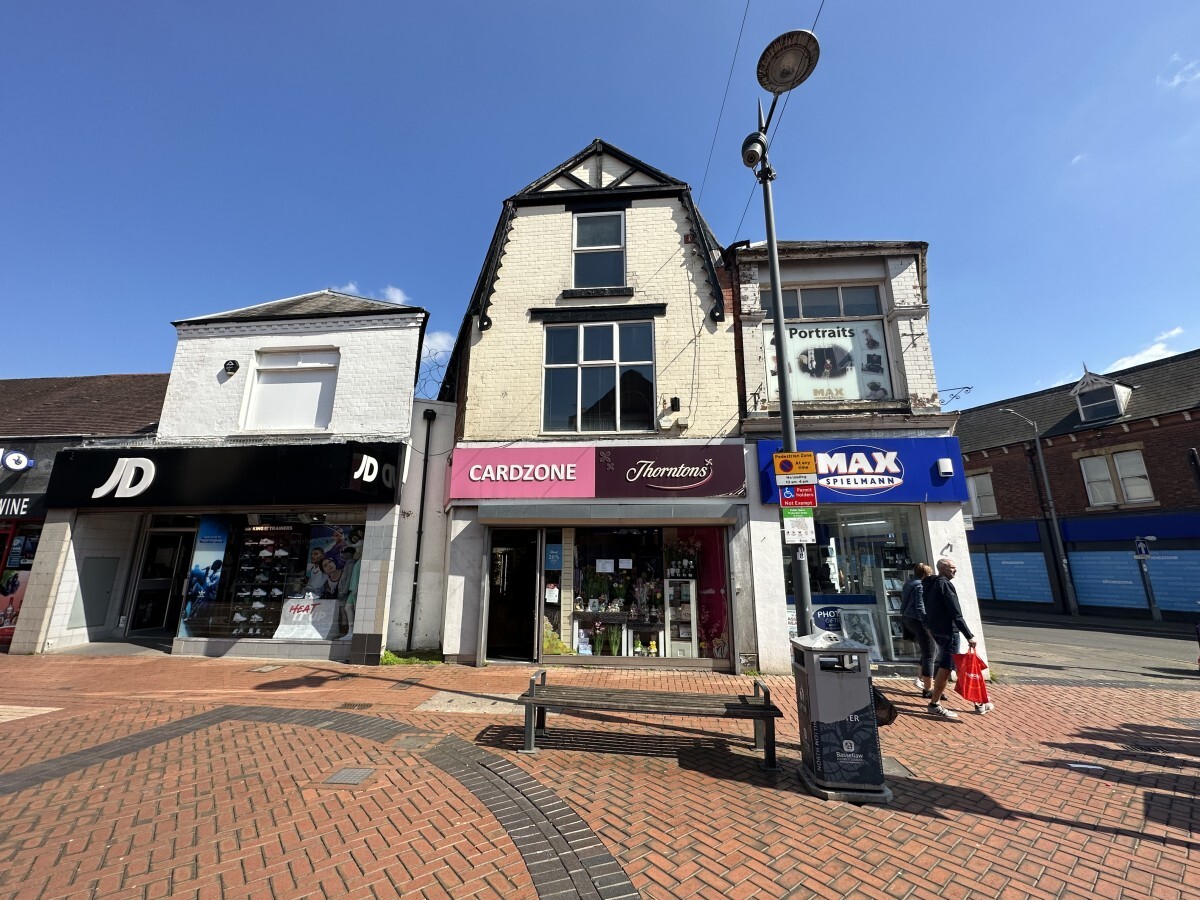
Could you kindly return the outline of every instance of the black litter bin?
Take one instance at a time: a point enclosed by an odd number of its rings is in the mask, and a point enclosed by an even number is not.
[[[792,670],[795,680],[803,762],[799,771],[800,778],[811,793],[824,799],[854,802],[889,802],[893,794],[884,784],[883,761],[870,674],[869,648],[862,644],[824,633],[792,639]]]

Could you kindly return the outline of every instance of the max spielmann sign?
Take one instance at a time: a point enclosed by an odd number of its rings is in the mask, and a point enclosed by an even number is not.
[[[451,499],[558,498],[658,498],[746,496],[745,464],[742,445],[655,445],[456,448],[451,464]]]

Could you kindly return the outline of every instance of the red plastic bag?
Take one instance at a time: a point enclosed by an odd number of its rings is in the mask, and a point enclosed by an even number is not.
[[[970,702],[977,704],[989,702],[985,676],[984,675],[987,665],[972,646],[966,654],[954,654],[954,661],[958,677],[955,689],[957,693]]]

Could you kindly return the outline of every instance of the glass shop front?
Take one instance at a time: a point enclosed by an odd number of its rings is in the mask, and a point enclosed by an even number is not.
[[[487,527],[490,557],[481,614],[482,658],[573,664],[663,665],[725,670],[733,668],[733,637],[727,557],[734,503],[745,503],[745,445],[731,442],[723,445],[649,444],[630,445],[457,447],[451,467],[451,500],[479,501],[478,520]]]
[[[130,527],[137,521],[137,547],[126,594],[113,600],[120,605],[120,635],[130,638],[173,638],[195,651],[195,641],[347,641],[353,637],[360,571],[368,538],[368,504],[394,504],[402,446],[397,444],[333,444],[227,448],[151,448],[65,450],[59,454],[47,504],[106,514],[81,516],[80,522],[104,519],[127,508]]]
[[[798,548],[781,539],[790,636],[819,630],[840,634],[870,646],[873,661],[915,659],[920,648],[905,636],[901,613],[902,588],[918,561],[934,566],[937,549],[930,546],[927,503],[965,503],[966,487],[958,460],[962,459],[956,438],[917,438],[872,439],[870,443],[828,439],[800,441],[798,449],[815,453],[817,506],[812,509],[812,536],[805,545],[804,566],[794,566]],[[779,503],[773,455],[781,450],[781,441],[759,441],[760,496],[765,504]],[[807,577],[812,605],[804,611],[795,584],[798,569]]]

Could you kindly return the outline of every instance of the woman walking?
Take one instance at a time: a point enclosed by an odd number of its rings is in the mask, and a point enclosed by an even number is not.
[[[914,685],[922,690],[922,698],[931,699],[934,670],[935,643],[926,623],[926,614],[922,581],[933,574],[933,568],[923,563],[919,563],[914,566],[912,578],[903,585],[901,611],[903,628],[912,635],[921,650],[917,676]]]

